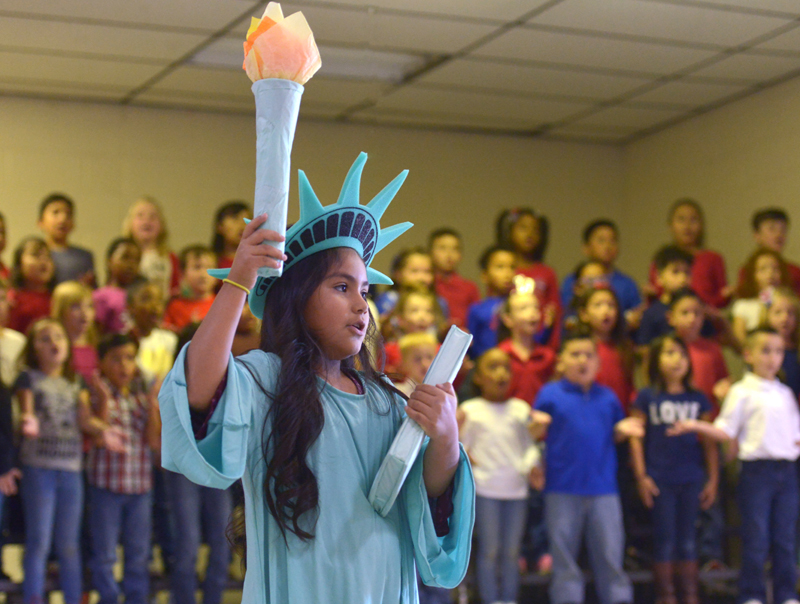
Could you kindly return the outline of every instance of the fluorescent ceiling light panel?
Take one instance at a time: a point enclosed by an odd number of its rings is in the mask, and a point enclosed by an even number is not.
[[[320,47],[320,54],[323,62],[319,74],[327,77],[385,81],[398,84],[408,75],[422,68],[426,62],[424,58],[420,56],[401,53],[379,51],[366,49],[356,49],[336,47]]]
[[[320,46],[322,65],[319,74],[323,77],[381,81],[395,83],[402,81],[405,76],[416,71],[425,65],[425,57],[401,53],[362,49]],[[222,38],[195,54],[188,62],[192,65],[223,68],[241,69],[243,58],[243,41],[230,38]]]

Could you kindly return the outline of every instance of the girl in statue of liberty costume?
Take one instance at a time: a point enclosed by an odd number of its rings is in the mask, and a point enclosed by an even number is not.
[[[369,283],[390,283],[389,279],[369,266],[375,254],[412,225],[405,223],[382,230],[378,222],[407,175],[402,173],[364,207],[359,202],[360,175],[367,157],[362,153],[350,170],[337,203],[324,208],[300,171],[300,221],[286,232],[285,254],[267,243],[284,240],[276,231],[258,228],[267,218],[259,215],[246,228],[234,260],[216,300],[190,344],[181,351],[160,392],[164,466],[206,486],[225,488],[241,477],[245,490],[246,565],[243,603],[411,604],[418,601],[415,564],[425,584],[453,589],[463,579],[468,563],[474,512],[474,483],[469,463],[458,442],[455,395],[450,384],[418,386],[407,401],[378,370],[367,345],[378,337],[365,299]],[[385,517],[377,513],[367,498],[374,478],[405,416],[417,421],[428,437],[393,507]],[[234,359],[229,352],[246,295],[252,287],[248,300],[255,315],[263,318],[261,348]],[[193,432],[189,408],[209,415],[198,433]],[[284,269],[281,277],[257,277],[259,267],[278,267],[283,260]]]

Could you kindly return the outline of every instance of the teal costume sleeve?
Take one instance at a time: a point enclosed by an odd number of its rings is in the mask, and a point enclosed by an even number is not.
[[[243,476],[246,463],[249,434],[252,424],[252,405],[256,397],[254,380],[249,372],[230,356],[227,371],[227,385],[217,406],[209,420],[207,434],[202,440],[196,440],[192,429],[186,385],[185,366],[186,347],[183,347],[160,390],[159,399],[162,422],[162,465],[166,469],[183,474],[193,482],[203,486],[224,489]]]
[[[475,485],[471,467],[465,451],[460,446],[460,461],[454,478],[452,498],[454,510],[449,519],[449,534],[437,538],[423,477],[423,462],[428,441],[427,437],[423,447],[412,468],[400,494],[408,519],[418,572],[426,585],[451,589],[458,586],[466,574],[470,556],[472,535],[475,516]]]

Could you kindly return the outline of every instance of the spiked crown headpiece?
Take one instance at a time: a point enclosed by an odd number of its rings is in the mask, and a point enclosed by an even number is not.
[[[315,253],[337,247],[348,247],[354,249],[361,257],[367,267],[367,276],[370,284],[393,284],[389,277],[370,267],[375,255],[411,227],[413,223],[405,222],[381,230],[380,220],[406,178],[408,171],[404,170],[366,205],[360,205],[360,180],[368,154],[362,152],[349,170],[336,203],[323,207],[303,171],[299,171],[300,218],[286,233],[284,270],[290,269],[295,263]],[[278,277],[259,277],[249,296],[250,308],[256,317],[263,318],[264,304],[268,291]],[[230,269],[215,269],[208,272],[216,278],[226,278]]]

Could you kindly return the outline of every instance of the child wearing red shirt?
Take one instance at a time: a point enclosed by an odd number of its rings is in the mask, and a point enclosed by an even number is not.
[[[692,254],[694,258],[692,263],[690,285],[700,300],[707,305],[714,316],[719,315],[713,310],[725,307],[729,301],[732,290],[728,287],[724,260],[719,253],[704,248],[704,215],[699,203],[688,197],[674,202],[670,209],[668,223],[673,236],[674,244]],[[657,272],[655,265],[650,265],[649,284],[657,297],[662,293],[656,282]]]
[[[447,302],[449,312],[450,322],[462,329],[466,328],[469,306],[480,301],[480,293],[476,284],[460,275],[457,270],[462,258],[462,239],[460,234],[452,228],[445,227],[433,231],[429,237],[429,252],[432,260],[434,271],[434,285],[438,296]]]
[[[631,403],[634,394],[633,375],[633,347],[626,333],[625,324],[620,315],[618,299],[613,290],[607,286],[599,286],[589,290],[578,299],[577,306],[579,320],[589,328],[596,342],[596,347],[600,365],[596,380],[600,384],[611,388],[619,399],[626,413]]]
[[[714,340],[703,338],[700,334],[705,316],[702,302],[697,294],[690,288],[684,288],[675,292],[672,297],[668,314],[668,320],[678,336],[687,344],[692,367],[694,386],[708,398],[712,405],[712,420],[718,414],[721,402],[724,398],[731,384],[727,367],[719,344]]]
[[[536,280],[536,294],[540,301],[543,313],[543,327],[549,330],[549,340],[545,343],[556,351],[559,346],[561,317],[562,311],[557,277],[554,270],[543,262],[548,240],[549,223],[546,217],[535,214],[531,208],[513,208],[502,211],[496,222],[496,233],[498,245],[509,247],[515,252],[516,272]]]
[[[200,245],[194,245],[186,248],[180,253],[180,267],[183,277],[181,290],[181,295],[174,297],[168,305],[164,319],[164,326],[172,331],[179,332],[192,323],[200,322],[208,312],[214,299],[214,291],[215,279],[206,272],[216,267],[216,256],[208,247]]]
[[[55,268],[50,251],[45,241],[37,237],[26,237],[15,249],[12,267],[12,283],[13,289],[10,294],[10,305],[8,324],[9,328],[25,334],[29,326],[36,320],[50,315],[51,296],[54,284]]]
[[[789,223],[789,217],[784,209],[776,207],[761,209],[754,213],[751,222],[754,241],[758,249],[768,249],[782,256],[788,235]],[[800,295],[800,266],[786,261],[786,267],[788,271],[792,289]],[[739,271],[737,287],[741,287],[744,281],[745,273],[744,265]]]
[[[509,355],[511,366],[511,381],[509,389],[509,397],[519,398],[532,405],[540,389],[551,377],[554,371],[556,355],[549,347],[538,345],[535,338],[540,329],[542,318],[539,301],[533,290],[534,284],[532,280],[518,276],[515,280],[515,290],[511,292],[503,305],[500,315],[504,330],[509,335],[497,346]]]

